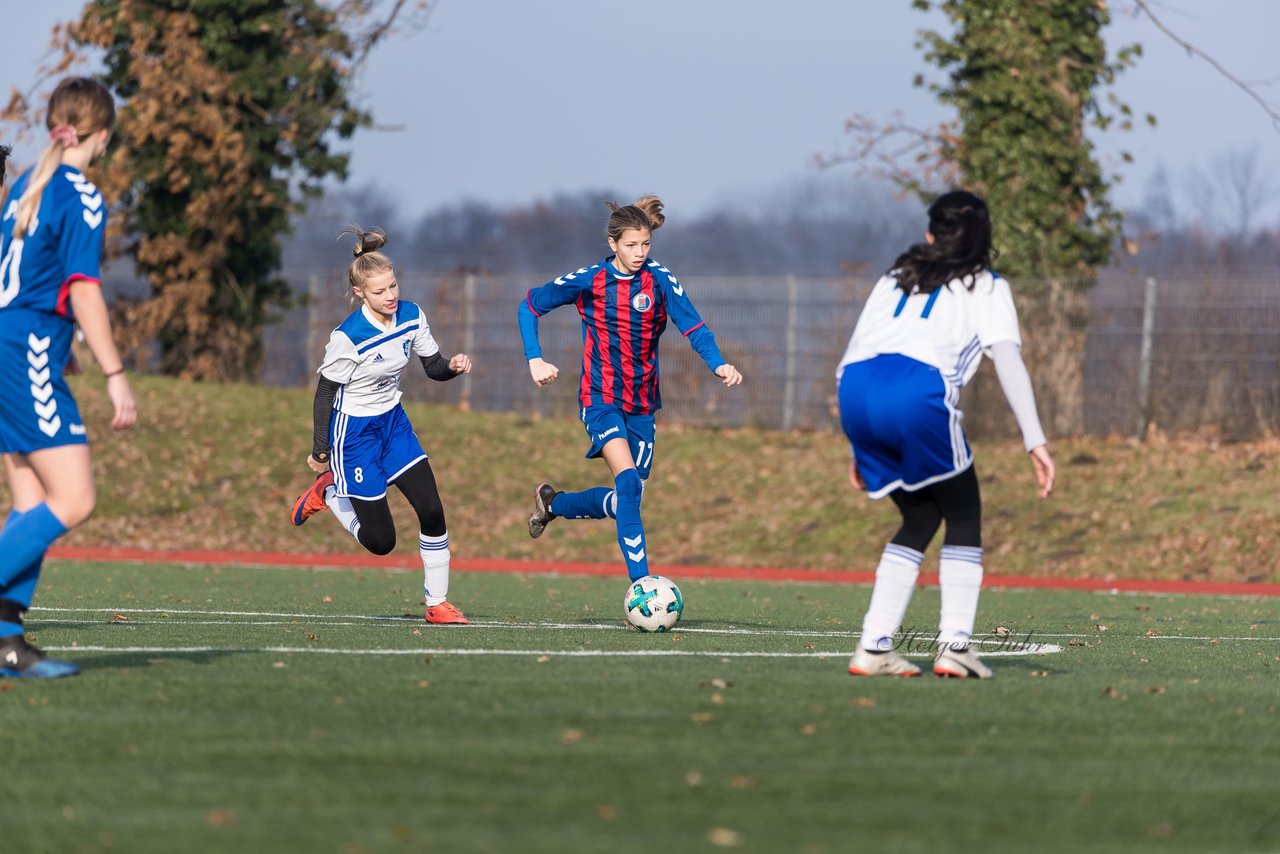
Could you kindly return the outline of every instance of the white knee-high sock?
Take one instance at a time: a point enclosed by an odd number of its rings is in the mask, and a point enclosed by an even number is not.
[[[871,651],[887,651],[893,648],[894,643],[893,636],[900,628],[916,582],[924,554],[907,547],[890,543],[885,548],[876,571],[876,578],[869,607],[863,622],[860,643],[864,649]]]
[[[450,566],[450,555],[447,531],[443,536],[433,537],[420,533],[419,541],[420,553],[424,568],[424,593],[426,607],[432,607],[445,601],[448,593]]]
[[[940,571],[941,605],[939,625],[939,642],[956,646],[967,646],[974,627],[980,590],[983,578],[982,551],[980,547],[944,546],[941,553]]]
[[[333,486],[326,488],[326,503],[337,520],[358,540],[360,525],[352,504],[349,498],[336,496]]]

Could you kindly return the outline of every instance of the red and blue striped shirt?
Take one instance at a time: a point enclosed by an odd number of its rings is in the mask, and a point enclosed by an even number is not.
[[[519,306],[518,315],[526,360],[542,356],[537,334],[537,317],[563,305],[575,304],[583,321],[582,375],[578,389],[581,406],[614,405],[631,414],[651,414],[660,408],[658,341],[670,319],[713,371],[725,363],[712,335],[675,275],[652,258],[638,273],[624,276],[613,266],[611,257],[530,290]]]

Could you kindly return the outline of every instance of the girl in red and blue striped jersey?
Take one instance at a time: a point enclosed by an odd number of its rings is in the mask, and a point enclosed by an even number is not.
[[[573,304],[583,320],[582,373],[578,391],[582,419],[590,442],[587,458],[603,457],[614,480],[614,487],[598,487],[579,492],[559,492],[545,482],[535,490],[535,509],[529,520],[530,537],[539,537],[551,519],[615,519],[619,545],[629,577],[634,580],[649,574],[645,536],[640,510],[643,487],[653,464],[655,445],[654,415],[660,406],[658,342],[670,319],[726,387],[742,383],[741,373],[723,358],[714,338],[676,276],[649,255],[652,233],[665,222],[660,197],[647,195],[626,206],[608,203],[611,212],[606,235],[612,256],[530,290],[518,309],[519,326],[532,379],[540,387],[556,381],[560,369],[543,359],[538,339],[538,318],[553,309]]]

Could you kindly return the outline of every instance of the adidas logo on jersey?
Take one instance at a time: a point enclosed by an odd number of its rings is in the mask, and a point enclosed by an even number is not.
[[[377,353],[371,363],[376,363],[383,362],[384,358],[381,353]]]

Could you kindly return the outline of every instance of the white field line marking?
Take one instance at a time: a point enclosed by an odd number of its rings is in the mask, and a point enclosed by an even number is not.
[[[192,615],[227,617],[282,617],[288,620],[317,620],[331,626],[357,626],[369,624],[383,624],[394,625],[421,624],[423,618],[415,616],[398,617],[361,615],[357,613],[293,613],[273,611],[203,611],[199,609],[165,608],[65,608],[36,606],[30,610],[69,613],[121,613],[126,616],[136,613],[164,613],[168,615]],[[860,631],[770,629],[701,629],[695,626],[680,626],[681,634],[776,636],[783,638],[858,638]],[[616,630],[623,621],[581,622],[509,622],[502,620],[473,620],[470,625],[482,629],[563,629]],[[182,626],[187,625],[290,625],[284,622],[230,620],[218,621],[158,620],[151,622],[132,620],[127,622],[107,621],[114,625]],[[1190,635],[1152,635],[1150,640],[1280,640],[1266,636]],[[1066,632],[1038,631],[1031,633],[1042,638],[1103,638],[1098,632]],[[1007,639],[980,640],[984,635],[975,635],[975,643],[1007,643]],[[83,621],[85,625],[93,625],[98,621]],[[453,630],[463,629],[467,626],[451,626]],[[336,620],[354,620],[359,622],[333,622]],[[1008,637],[1013,638],[1021,632],[1016,632]]]
[[[193,654],[231,653],[312,654],[373,656],[381,655],[536,656],[583,658],[588,657],[688,657],[735,658],[841,658],[849,655],[849,651],[803,652],[652,650],[556,650],[436,648],[408,649],[357,649],[286,647],[120,647],[98,646],[47,646],[45,651],[66,653],[99,652],[162,654]],[[1050,644],[1041,644],[1028,651],[996,651],[984,653],[983,658],[1050,654],[1062,652],[1062,647]],[[907,653],[907,657],[932,658],[929,653]]]
[[[35,606],[30,612],[137,614],[156,614],[220,616],[271,617],[285,618],[290,621],[305,620],[321,621],[324,625],[349,626],[372,624],[420,624],[424,621],[418,616],[402,616],[339,614],[329,615],[279,612],[138,608],[76,608]],[[758,636],[856,638],[861,634],[856,631],[711,628],[681,626],[678,633]],[[621,618],[615,622],[573,623],[543,621],[524,623],[476,620],[469,625],[476,628],[588,630],[615,630],[623,624]],[[255,622],[236,620],[216,621],[159,620],[151,622],[130,620],[126,622],[114,621],[71,621],[85,624],[158,625],[289,625],[284,621],[263,621]],[[1280,641],[1280,638],[1261,636],[1191,636],[1161,635],[1150,636],[1150,640],[1231,641]],[[1036,637],[1064,639],[1103,638],[1101,633],[1064,633],[1032,632]],[[987,638],[979,634],[974,640],[979,643],[1006,643],[1007,638]],[[449,627],[456,632],[467,626]],[[357,622],[334,622],[338,620],[348,620]],[[1114,637],[1130,637],[1121,633]]]

